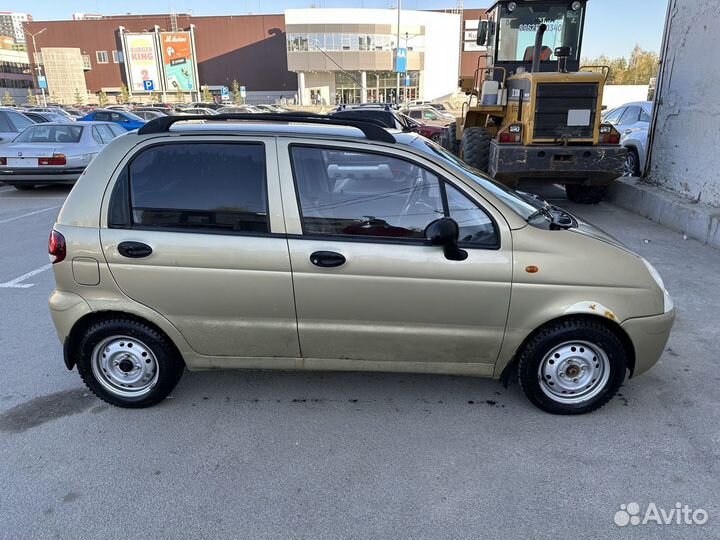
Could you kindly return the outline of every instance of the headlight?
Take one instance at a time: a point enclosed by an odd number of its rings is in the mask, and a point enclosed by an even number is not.
[[[663,292],[664,310],[665,314],[673,309],[674,305],[672,298],[669,294],[664,285],[662,278],[655,268],[645,259],[643,257],[642,260],[651,276]]]

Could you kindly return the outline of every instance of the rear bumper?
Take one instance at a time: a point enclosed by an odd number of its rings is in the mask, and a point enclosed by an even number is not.
[[[635,351],[635,368],[632,375],[640,374],[651,368],[659,359],[662,355],[666,346],[675,317],[675,309],[664,314],[655,316],[637,318],[626,320],[621,326],[626,332],[632,341]]]
[[[627,149],[620,146],[536,146],[500,145],[493,139],[490,149],[489,173],[493,177],[505,183],[513,185],[525,180],[547,180],[551,182],[593,185],[606,185],[622,175]]]
[[[71,182],[75,182],[81,175],[85,169],[84,167],[77,167],[73,168],[60,168],[56,169],[34,168],[21,168],[9,169],[11,168],[0,169],[0,182],[11,184],[31,184]]]

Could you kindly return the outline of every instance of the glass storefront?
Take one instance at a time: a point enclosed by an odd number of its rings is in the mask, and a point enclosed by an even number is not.
[[[388,71],[384,72],[366,72],[366,102],[372,102],[387,103],[396,101],[397,83],[397,73]],[[335,104],[356,104],[362,102],[361,72],[335,72],[335,79],[336,92],[335,99]],[[420,71],[409,71],[405,75],[401,74],[400,87],[400,101],[413,100],[419,99]]]
[[[395,49],[396,36],[387,34],[360,34],[338,33],[287,33],[287,50],[291,52],[314,51],[391,51]],[[406,48],[410,51],[424,51],[425,39],[424,35],[401,36],[401,46]]]

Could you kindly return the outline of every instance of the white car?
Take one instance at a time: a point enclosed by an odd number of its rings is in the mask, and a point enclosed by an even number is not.
[[[119,135],[127,133],[121,126],[107,122],[84,122],[80,123],[45,123],[32,125],[26,129],[10,143],[0,146],[0,180],[20,190],[32,189],[36,186],[58,183],[74,183],[92,160],[108,143]]]

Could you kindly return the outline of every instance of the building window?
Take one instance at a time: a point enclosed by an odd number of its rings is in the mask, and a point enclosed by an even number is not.
[[[107,64],[108,62],[108,56],[107,51],[96,51],[96,57],[97,63],[102,64]]]
[[[124,60],[122,51],[112,50],[112,55],[113,63],[122,63]]]
[[[83,69],[87,71],[92,69],[90,58],[90,56],[86,54],[82,54]]]

